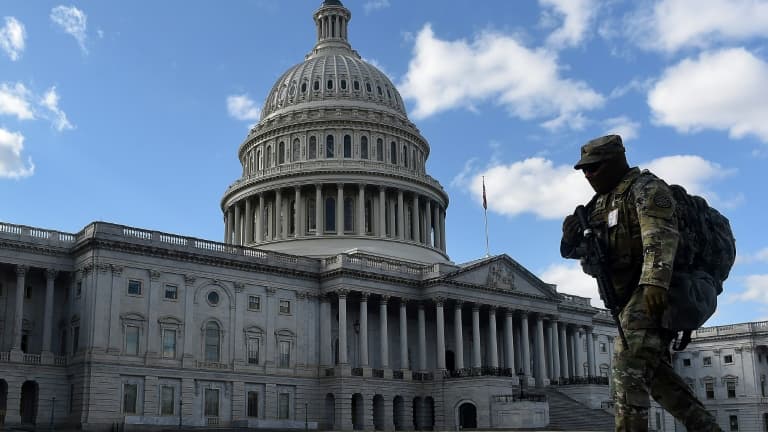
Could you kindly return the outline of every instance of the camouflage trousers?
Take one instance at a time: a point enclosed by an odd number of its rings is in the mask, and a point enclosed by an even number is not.
[[[652,329],[624,329],[629,349],[619,339],[614,358],[613,376],[616,394],[615,408],[616,412],[615,422],[617,432],[648,432],[649,394],[667,411],[683,423],[689,432],[722,431],[711,414],[705,408],[688,386],[673,369],[669,361],[670,357],[669,348],[672,337],[667,331]]]

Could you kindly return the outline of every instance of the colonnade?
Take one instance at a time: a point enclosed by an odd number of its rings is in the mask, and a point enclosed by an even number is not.
[[[225,213],[225,242],[238,245],[245,245],[300,237],[329,235],[340,236],[350,235],[367,236],[415,242],[446,252],[445,227],[446,212],[444,204],[428,196],[405,190],[381,186],[369,187],[362,183],[348,184],[342,183],[308,185],[277,189],[244,198],[232,204]]]
[[[399,298],[397,304],[399,311],[399,352],[401,369],[428,372],[430,368],[427,363],[427,340],[434,340],[435,357],[434,370],[446,371],[446,307],[453,308],[453,345],[455,360],[451,370],[490,368],[501,368],[522,372],[526,378],[534,378],[537,387],[543,387],[556,380],[597,376],[593,328],[560,321],[557,316],[448,299],[439,297],[426,301],[415,301]],[[368,304],[374,299],[367,292],[353,293],[347,290],[336,290],[338,306],[338,364],[349,365],[350,354],[347,349],[349,304],[350,297],[358,302],[359,312],[359,367],[373,367],[369,358],[369,327]],[[331,366],[334,362],[332,350],[331,297],[323,296],[320,300],[320,362],[322,366]],[[380,363],[376,367],[390,370],[389,340],[387,320],[391,296],[375,296],[379,309],[379,337]],[[414,364],[409,364],[408,347],[408,302],[416,303],[417,310],[418,355]],[[470,364],[465,365],[464,346],[465,327],[463,321],[464,310],[471,307],[471,347]],[[433,337],[427,336],[427,307],[434,307],[436,332]],[[481,314],[487,314],[486,325],[481,343]],[[501,326],[501,350],[498,344],[499,328]],[[583,352],[584,337],[587,345],[586,359]]]
[[[15,265],[16,278],[15,293],[15,301],[13,310],[12,335],[10,349],[11,355],[15,356],[29,348],[23,344],[24,328],[23,322],[24,310],[24,300],[27,294],[25,290],[27,286],[27,279],[30,268],[25,265]],[[42,332],[42,355],[47,356],[52,355],[51,347],[52,341],[52,326],[54,299],[54,283],[59,271],[52,269],[45,269],[45,277],[46,283]]]

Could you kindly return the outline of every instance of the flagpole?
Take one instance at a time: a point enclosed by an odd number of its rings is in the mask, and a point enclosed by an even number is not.
[[[487,209],[487,203],[485,189],[484,176],[482,177],[483,191],[483,201],[484,213],[485,225],[486,247],[486,257],[490,257],[489,244],[488,226]]]

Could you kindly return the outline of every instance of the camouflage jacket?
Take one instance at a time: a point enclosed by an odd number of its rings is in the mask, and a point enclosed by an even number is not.
[[[675,215],[675,203],[668,185],[650,172],[633,167],[610,193],[594,196],[587,206],[590,224],[606,246],[609,269],[617,298],[621,305],[625,305],[620,317],[623,327],[631,329],[660,327],[660,317],[649,315],[639,286],[646,284],[669,289],[679,236]]]

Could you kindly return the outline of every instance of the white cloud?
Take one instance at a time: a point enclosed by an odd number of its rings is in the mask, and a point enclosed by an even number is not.
[[[60,5],[52,9],[50,15],[50,19],[67,33],[74,37],[77,41],[82,51],[87,54],[88,51],[85,44],[86,43],[87,17],[85,13],[73,6],[68,7]]]
[[[34,167],[31,158],[25,163],[22,158],[22,153],[24,146],[24,136],[17,132],[10,132],[0,127],[0,177],[7,178],[20,178],[29,176],[34,173]]]
[[[745,291],[739,294],[735,294],[733,298],[736,300],[747,301],[757,301],[763,303],[768,303],[768,274],[747,275],[744,280]]]
[[[560,48],[568,46],[576,46],[581,43],[594,18],[598,6],[594,0],[538,0],[541,6],[548,9],[543,12],[545,21],[554,21],[550,14],[554,14],[558,16],[562,16],[562,25],[549,35],[547,41],[547,45],[556,48]]]
[[[552,283],[557,285],[557,292],[590,298],[592,307],[605,307],[600,300],[596,280],[583,272],[578,261],[575,260],[567,264],[554,264],[545,269],[540,275],[540,279],[548,283]]]
[[[640,10],[628,23],[630,34],[641,46],[650,49],[671,52],[688,47],[705,48],[719,42],[732,42],[768,36],[768,1],[762,0],[662,0],[654,3],[651,9]]]
[[[255,103],[246,93],[242,95],[233,95],[227,97],[227,107],[229,115],[238,120],[249,121],[258,121],[260,117],[260,108]]]
[[[55,87],[51,87],[43,96],[40,102],[41,105],[47,109],[51,113],[53,117],[51,120],[55,128],[59,131],[73,129],[74,127],[69,121],[65,113],[58,107],[59,98]]]
[[[11,84],[3,82],[0,86],[0,115],[10,115],[15,116],[20,120],[25,120],[34,119],[35,116],[30,104],[31,95],[29,91],[23,84],[19,83]]]
[[[363,6],[365,13],[368,14],[374,11],[390,7],[389,0],[368,0]]]
[[[678,184],[683,186],[689,193],[703,196],[711,199],[716,197],[712,192],[708,190],[707,185],[715,180],[723,178],[733,174],[735,170],[725,169],[718,164],[705,160],[699,156],[691,155],[677,155],[658,158],[647,163],[641,164],[642,168],[648,169],[658,176],[665,180],[669,184]]]
[[[0,47],[9,57],[13,62],[19,59],[25,48],[25,42],[26,34],[24,25],[14,17],[4,17],[5,25],[0,28]]]
[[[637,138],[640,124],[625,116],[620,116],[618,117],[610,118],[603,121],[603,123],[605,130],[605,134],[619,134],[624,142]]]
[[[740,138],[749,134],[757,136],[764,142],[768,141],[768,64],[741,47],[714,52],[705,52],[695,59],[686,59],[667,69],[649,92],[647,100],[656,123],[670,126],[683,133],[691,133],[704,129],[727,130],[732,138]]]
[[[737,252],[736,262],[739,264],[747,264],[757,262],[768,263],[768,248],[765,248],[753,254],[750,253],[744,254]]]
[[[544,119],[545,126],[555,127],[566,125],[578,127],[583,121],[582,112],[602,106],[605,98],[583,82],[562,78],[556,54],[544,49],[529,49],[510,36],[493,32],[483,32],[472,41],[461,40],[447,41],[436,38],[431,26],[427,23],[417,35],[408,71],[399,87],[403,96],[416,102],[413,115],[417,118],[424,118],[446,110],[458,108],[472,109],[476,103],[491,101],[503,106],[513,115],[525,120]]]

